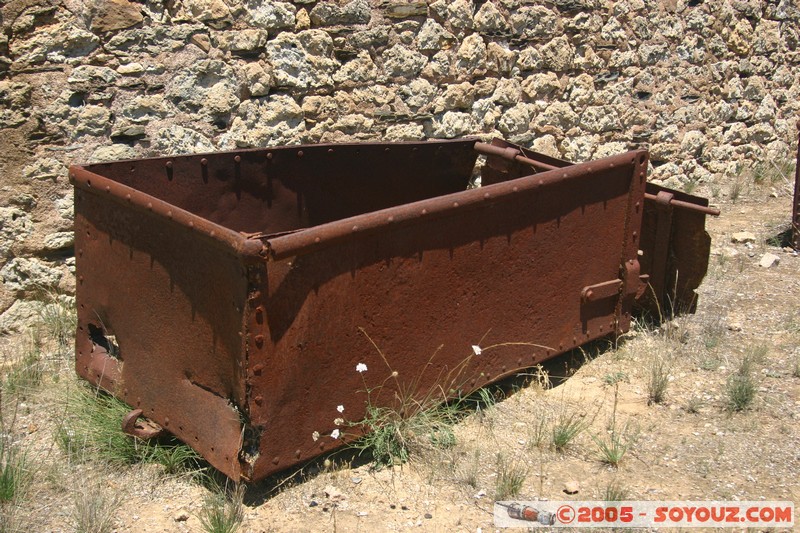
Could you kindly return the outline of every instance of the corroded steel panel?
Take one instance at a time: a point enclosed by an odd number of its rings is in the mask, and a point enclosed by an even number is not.
[[[467,139],[414,143],[298,146],[70,167],[76,191],[76,237],[79,317],[76,366],[80,375],[110,391],[189,444],[230,477],[257,480],[341,445],[361,430],[335,424],[337,417],[358,422],[365,414],[367,395],[377,404],[399,406],[401,397],[418,401],[432,394],[463,394],[589,341],[628,330],[635,296],[642,290],[639,261],[647,153],[640,150],[574,166],[499,142],[489,146]],[[468,190],[478,152],[488,155],[481,188]],[[338,427],[344,439],[329,436]]]

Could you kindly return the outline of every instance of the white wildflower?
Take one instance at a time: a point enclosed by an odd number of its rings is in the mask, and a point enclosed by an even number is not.
[[[340,435],[340,431],[339,429],[335,429],[331,432],[330,436],[334,439],[338,439]]]
[[[367,370],[367,365],[363,363],[358,363],[356,366],[356,371],[360,373],[366,372]]]
[[[482,351],[481,347],[477,345],[472,345],[472,349],[475,355],[481,355]]]
[[[334,420],[334,424],[338,426],[345,424],[343,418],[337,418],[335,419]]]
[[[312,438],[315,442],[319,439],[320,435],[318,431],[314,431],[312,434]]]
[[[336,408],[339,413],[342,413],[344,410],[344,406],[342,405],[338,405],[337,408]]]

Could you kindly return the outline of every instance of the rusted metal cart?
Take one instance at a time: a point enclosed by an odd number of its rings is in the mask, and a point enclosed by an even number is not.
[[[76,346],[76,372],[136,408],[128,422],[130,429],[140,413],[194,447],[213,465],[233,479],[258,480],[338,446],[358,432],[354,427],[335,438],[338,417],[357,422],[364,416],[366,398],[390,404],[401,398],[424,398],[433,391],[464,394],[590,341],[628,331],[637,295],[653,294],[644,304],[659,309],[667,302],[691,308],[708,259],[708,238],[703,229],[704,216],[711,211],[704,200],[646,185],[647,152],[637,151],[574,165],[495,140],[492,144],[464,139],[443,141],[299,146],[126,161],[69,168],[75,191],[75,214],[78,323]],[[486,157],[481,187],[468,190],[479,154]]]

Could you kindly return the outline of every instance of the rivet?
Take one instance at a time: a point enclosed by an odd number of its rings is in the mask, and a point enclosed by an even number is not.
[[[514,186],[512,190],[514,192],[518,192],[518,190],[519,190],[517,186]]]
[[[304,156],[304,152],[301,150],[300,149],[297,153],[297,157],[302,158]]]
[[[86,185],[87,183],[87,187],[91,188],[92,184],[91,185],[91,180],[87,180]]]
[[[150,202],[148,202],[147,207],[148,210],[152,210],[152,203]]]
[[[320,237],[315,237],[314,242],[317,243],[321,242],[321,241]]]
[[[540,179],[538,182],[538,185],[541,186],[542,186],[544,182]],[[568,176],[565,174],[563,174],[563,177],[565,178]]]
[[[301,456],[301,449],[300,451],[299,449],[295,451],[295,458],[299,459]]]
[[[200,162],[202,166],[206,166],[208,165],[208,161],[207,158],[202,158],[200,161]]]
[[[455,208],[459,207],[459,203],[458,202],[454,202],[453,205],[454,209]]]
[[[255,311],[255,315],[256,319],[259,323],[263,321],[263,308],[259,306]]]
[[[169,418],[167,416],[164,420],[164,424],[162,425],[166,426],[164,427],[169,426],[170,422]]]
[[[278,456],[277,456],[273,458],[272,463],[277,465],[278,464],[280,460]]]
[[[256,335],[254,338],[256,345],[259,347],[263,346],[264,340],[264,336],[262,335]]]
[[[421,213],[422,215],[426,215],[428,211],[426,210],[428,209],[422,209]]]
[[[254,365],[253,370],[254,375],[259,376],[263,373],[264,365],[259,363],[259,364]]]
[[[126,194],[126,200],[130,202],[131,200],[131,196],[130,194]]]
[[[259,395],[254,398],[255,403],[258,405],[262,405],[263,401],[263,397]]]
[[[173,216],[173,214],[171,210],[170,210],[168,211],[167,212],[167,217],[171,219]]]
[[[355,225],[352,227],[352,231],[358,231],[359,227],[356,225]]]
[[[173,162],[171,161],[167,161],[165,164],[166,168],[171,169],[173,166]]]
[[[108,193],[110,193],[110,186],[107,185],[105,188],[105,191]]]
[[[329,148],[327,151],[327,153],[331,154],[335,152],[334,151],[332,148]]]
[[[266,156],[267,159],[272,160],[273,158],[273,154],[271,153],[267,153]]]
[[[215,230],[211,230],[209,234],[211,237],[215,237],[216,234]]]
[[[76,178],[75,174],[74,173],[70,173],[69,176],[70,179],[75,180]]]
[[[632,234],[633,238],[636,239],[638,235],[638,234],[635,230]]]
[[[392,222],[394,221],[394,217],[392,216],[388,216],[387,219],[388,222]]]
[[[237,164],[241,162],[241,156],[237,155],[234,158],[235,163],[237,163]]]
[[[189,225],[190,228],[194,228],[194,222],[192,221],[190,221],[188,225]]]
[[[489,193],[485,193],[483,197],[485,198],[483,199],[488,199],[490,198],[490,194]]]

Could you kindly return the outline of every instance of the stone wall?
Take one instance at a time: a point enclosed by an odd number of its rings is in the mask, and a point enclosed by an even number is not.
[[[73,291],[72,200],[65,172],[68,163],[275,145],[373,139],[400,140],[464,136],[501,137],[577,162],[639,147],[652,150],[651,178],[676,186],[713,188],[760,161],[781,165],[792,159],[800,102],[800,10],[795,0],[513,0],[471,1],[375,0],[274,2],[251,0],[92,0],[9,0],[3,5],[0,44],[0,177],[0,274],[4,282],[0,297],[0,332],[36,312],[43,293]]]

